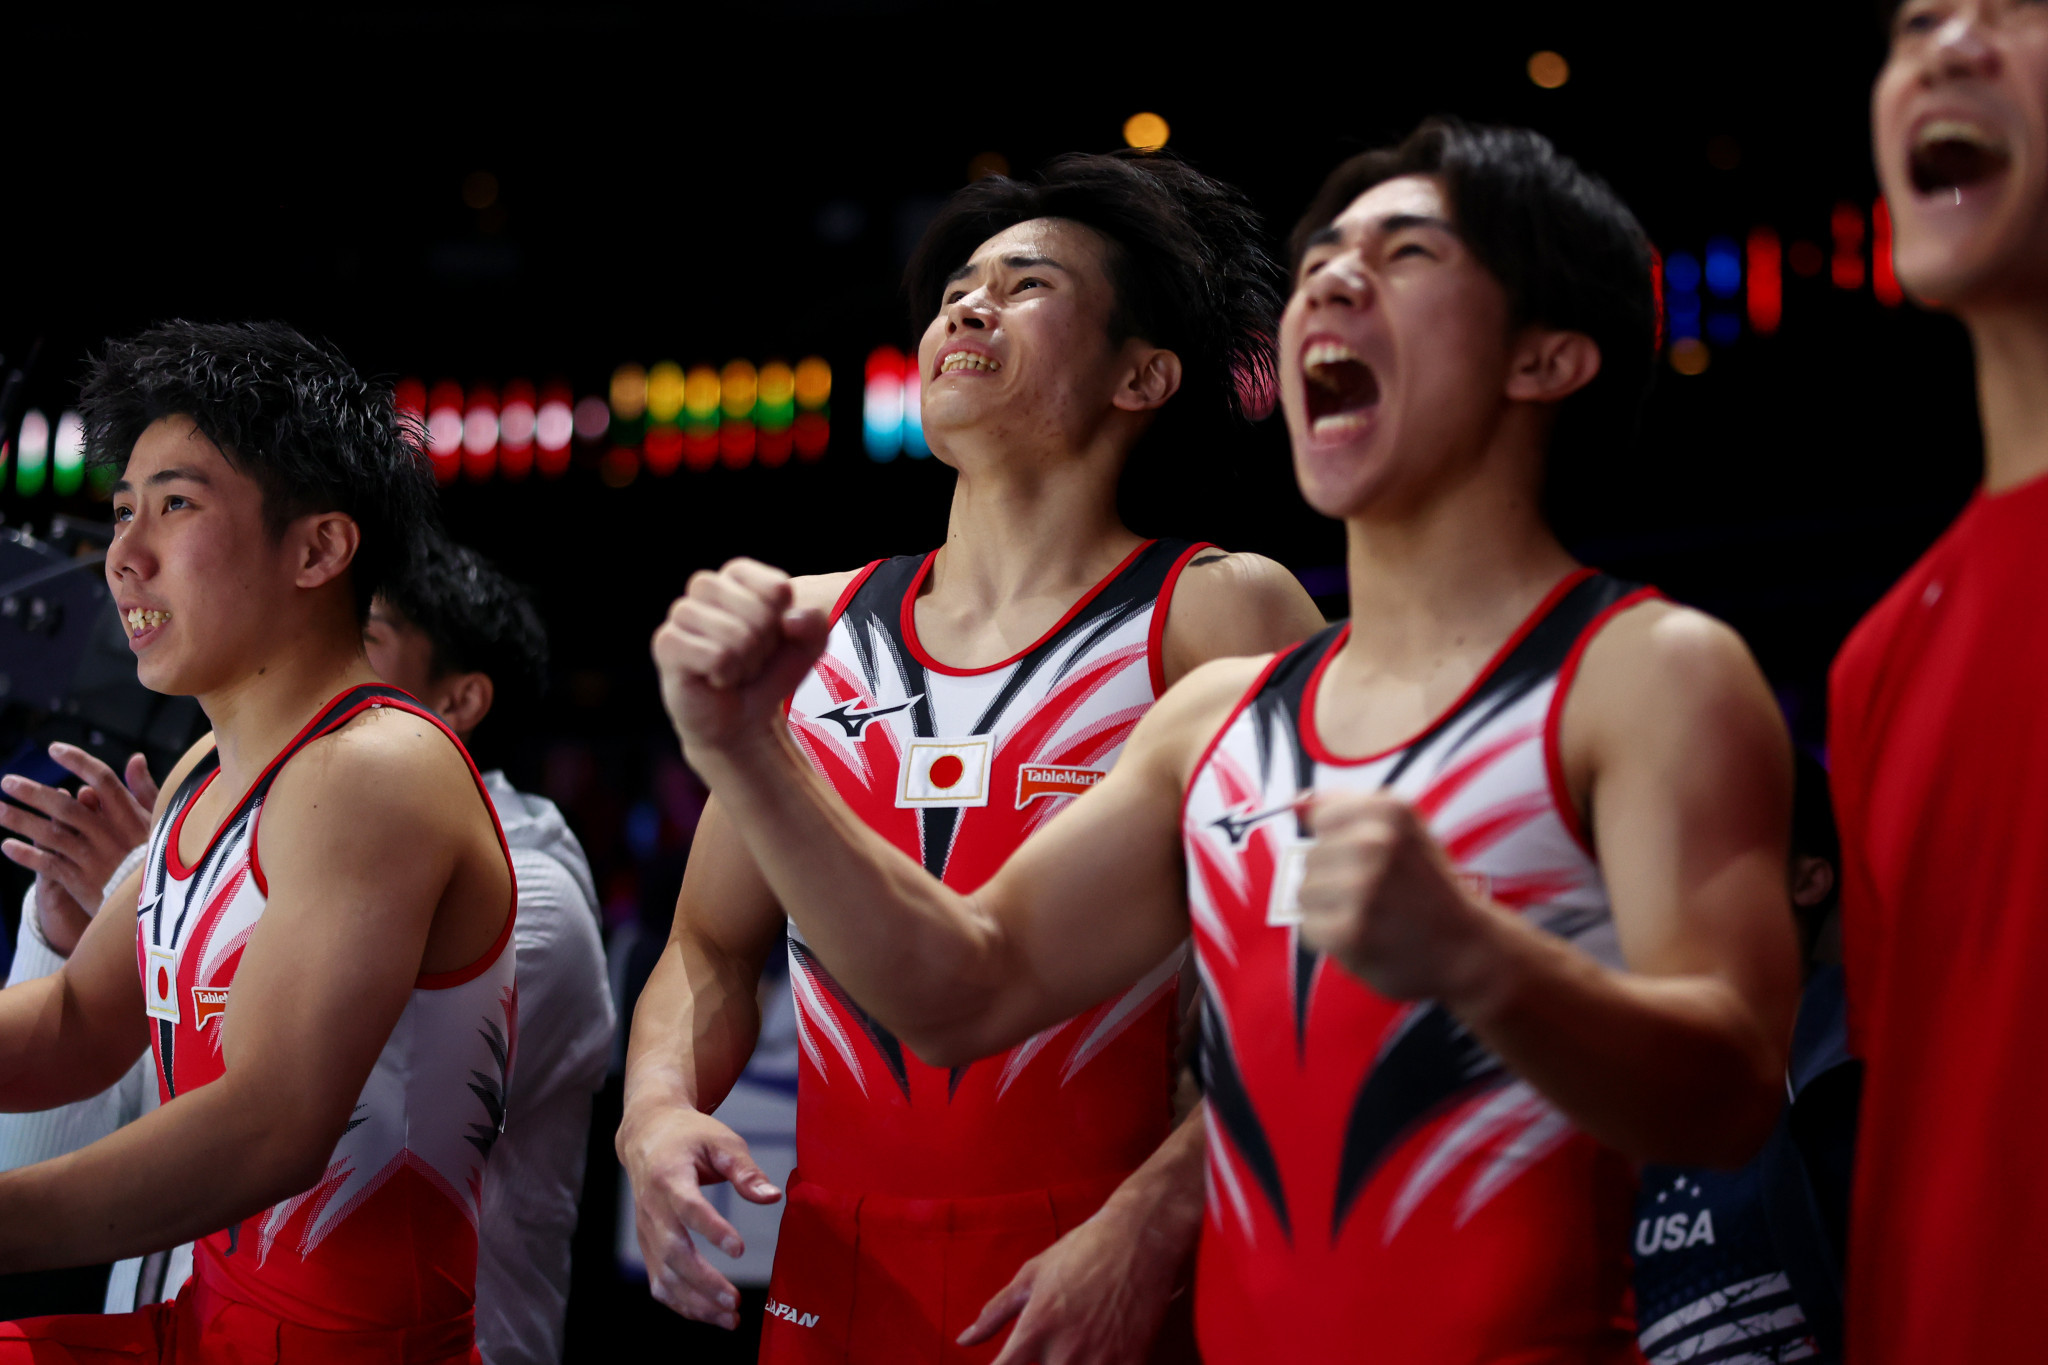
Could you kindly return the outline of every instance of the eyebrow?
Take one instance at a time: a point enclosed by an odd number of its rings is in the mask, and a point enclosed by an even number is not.
[[[144,481],[147,486],[154,487],[177,481],[191,482],[206,487],[211,487],[211,480],[202,473],[194,469],[179,467],[159,470]],[[118,480],[112,487],[115,492],[134,492],[135,485],[124,477]]]
[[[1002,258],[1002,264],[1013,269],[1027,269],[1047,267],[1071,274],[1070,270],[1060,262],[1050,257],[1017,254]],[[947,277],[945,283],[950,285],[973,273],[978,262],[970,261],[959,267]]]
[[[1456,227],[1449,221],[1432,215],[1416,214],[1395,214],[1372,224],[1372,230],[1382,235],[1413,228],[1426,228],[1442,231],[1455,237],[1458,233]],[[1342,241],[1343,232],[1333,221],[1309,236],[1303,245],[1302,251]]]

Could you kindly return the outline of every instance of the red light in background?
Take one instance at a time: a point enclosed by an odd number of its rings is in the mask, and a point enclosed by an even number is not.
[[[1747,311],[1752,330],[1760,335],[1769,335],[1777,330],[1782,317],[1782,256],[1780,240],[1774,230],[1768,227],[1757,227],[1750,233],[1747,243]]]
[[[756,429],[750,421],[727,421],[721,426],[719,434],[720,458],[728,468],[743,468],[753,460],[756,444]]]
[[[718,436],[715,429],[703,428],[684,433],[682,451],[684,464],[691,472],[702,472],[712,467],[718,460]]]
[[[521,479],[529,473],[534,463],[533,451],[537,425],[537,406],[533,385],[523,379],[506,383],[499,419],[499,454],[500,472],[508,479]]]
[[[573,393],[566,384],[556,381],[550,383],[543,389],[536,413],[535,436],[540,471],[545,477],[554,478],[566,472],[571,458],[570,444],[574,434]]]
[[[1831,216],[1831,229],[1834,245],[1831,267],[1831,277],[1836,287],[1851,290],[1861,287],[1865,276],[1862,248],[1865,232],[1863,216],[1854,204],[1843,202],[1836,206]]]
[[[488,385],[478,385],[471,389],[464,418],[463,451],[462,463],[465,474],[473,481],[486,481],[495,472],[499,433],[499,418],[496,391]]]
[[[464,432],[463,395],[460,385],[444,379],[434,385],[427,399],[426,431],[429,454],[437,483],[447,485],[460,473]]]
[[[609,487],[622,488],[631,483],[637,475],[640,462],[639,451],[628,447],[613,447],[601,458],[599,471],[602,481]]]
[[[865,377],[867,383],[885,377],[900,383],[904,375],[905,356],[893,347],[884,346],[875,349],[866,360]]]
[[[1653,353],[1661,351],[1665,337],[1664,274],[1664,260],[1661,252],[1652,244],[1651,249],[1651,279],[1653,290],[1653,304],[1655,312],[1655,327],[1653,343]]]
[[[818,413],[801,413],[796,418],[792,428],[792,435],[796,453],[803,461],[814,461],[822,457],[828,446],[830,434],[830,424],[826,417]]]
[[[394,406],[400,414],[424,423],[426,411],[426,388],[422,381],[409,377],[398,381],[394,388]]]
[[[649,428],[643,442],[647,469],[656,476],[666,476],[674,472],[682,460],[684,449],[684,438],[681,430],[673,426],[662,425]]]
[[[1897,307],[1903,300],[1903,292],[1894,271],[1892,223],[1887,202],[1880,197],[1874,201],[1872,209],[1873,240],[1872,249],[1872,282],[1874,295],[1884,306]]]
[[[793,440],[789,428],[760,430],[757,440],[757,460],[765,467],[776,468],[788,462],[793,449]]]

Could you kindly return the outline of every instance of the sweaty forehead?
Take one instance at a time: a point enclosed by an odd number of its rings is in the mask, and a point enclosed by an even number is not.
[[[1332,225],[1345,239],[1366,235],[1390,218],[1412,216],[1450,221],[1452,217],[1447,197],[1440,183],[1433,176],[1405,175],[1385,181],[1360,194],[1333,220]]]

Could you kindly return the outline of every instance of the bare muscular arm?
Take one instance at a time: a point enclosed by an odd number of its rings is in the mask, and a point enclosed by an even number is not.
[[[1613,969],[1459,887],[1444,856],[1411,812],[1390,796],[1350,795],[1319,800],[1302,896],[1305,937],[1391,998],[1440,998],[1499,1057],[1591,1134],[1632,1157],[1676,1164],[1739,1164],[1753,1154],[1775,1120],[1798,985],[1797,955],[1785,881],[1791,778],[1789,746],[1772,697],[1738,638],[1706,617],[1660,603],[1624,612],[1589,647],[1563,717],[1563,758],[1574,795],[1587,801],[1626,969]]]
[[[37,1112],[97,1095],[120,1078],[148,1044],[144,995],[136,960],[135,912],[141,877],[139,870],[117,885],[88,924],[62,969],[0,992],[0,1111]],[[172,769],[158,795],[152,821],[161,817],[180,784],[214,746],[210,735],[197,742]]]
[[[1325,625],[1321,614],[1295,576],[1273,560],[1258,555],[1210,549],[1199,552],[1180,574],[1169,607],[1162,662],[1169,687],[1202,664],[1215,659],[1269,654],[1299,642]]]
[[[803,762],[780,721],[779,702],[815,659],[825,637],[822,617],[793,605],[786,578],[767,567],[740,560],[718,574],[698,574],[654,640],[666,702],[693,763],[722,799],[773,891],[847,989],[927,1061],[942,1065],[984,1056],[1108,996],[1162,960],[1187,933],[1176,829],[1182,781],[1196,751],[1256,672],[1256,661],[1228,661],[1201,669],[1147,713],[1109,777],[1055,818],[970,897],[945,887],[853,816]]]
[[[322,1173],[419,974],[473,962],[496,939],[510,910],[511,882],[468,770],[440,732],[403,713],[382,711],[306,748],[279,776],[264,807],[261,855],[270,888],[268,907],[244,951],[221,1029],[226,1074],[76,1153],[0,1176],[0,1269],[92,1263],[164,1248],[217,1230],[310,1186]],[[127,975],[135,977],[131,916],[99,916],[64,973],[103,954],[99,936],[127,932]],[[124,1007],[142,1020],[138,985]]]

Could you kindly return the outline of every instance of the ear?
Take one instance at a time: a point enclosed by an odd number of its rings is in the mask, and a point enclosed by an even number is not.
[[[342,512],[311,513],[294,521],[286,534],[290,552],[296,563],[295,586],[308,589],[318,588],[338,578],[347,570],[360,546],[360,528],[353,518]]]
[[[1531,326],[1520,335],[1511,356],[1506,395],[1511,400],[1538,403],[1557,403],[1590,383],[1598,374],[1602,359],[1597,343],[1583,333]]]
[[[1812,856],[1795,857],[1791,877],[1790,898],[1795,906],[1803,909],[1818,906],[1826,900],[1835,887],[1835,872],[1833,866],[1824,858]]]
[[[487,673],[473,671],[448,675],[437,682],[435,690],[438,695],[434,708],[449,727],[459,735],[467,736],[483,721],[494,703],[494,685]]]
[[[1178,390],[1182,381],[1182,363],[1175,352],[1133,342],[1138,348],[1133,363],[1112,397],[1113,406],[1123,411],[1148,412],[1163,406]]]

